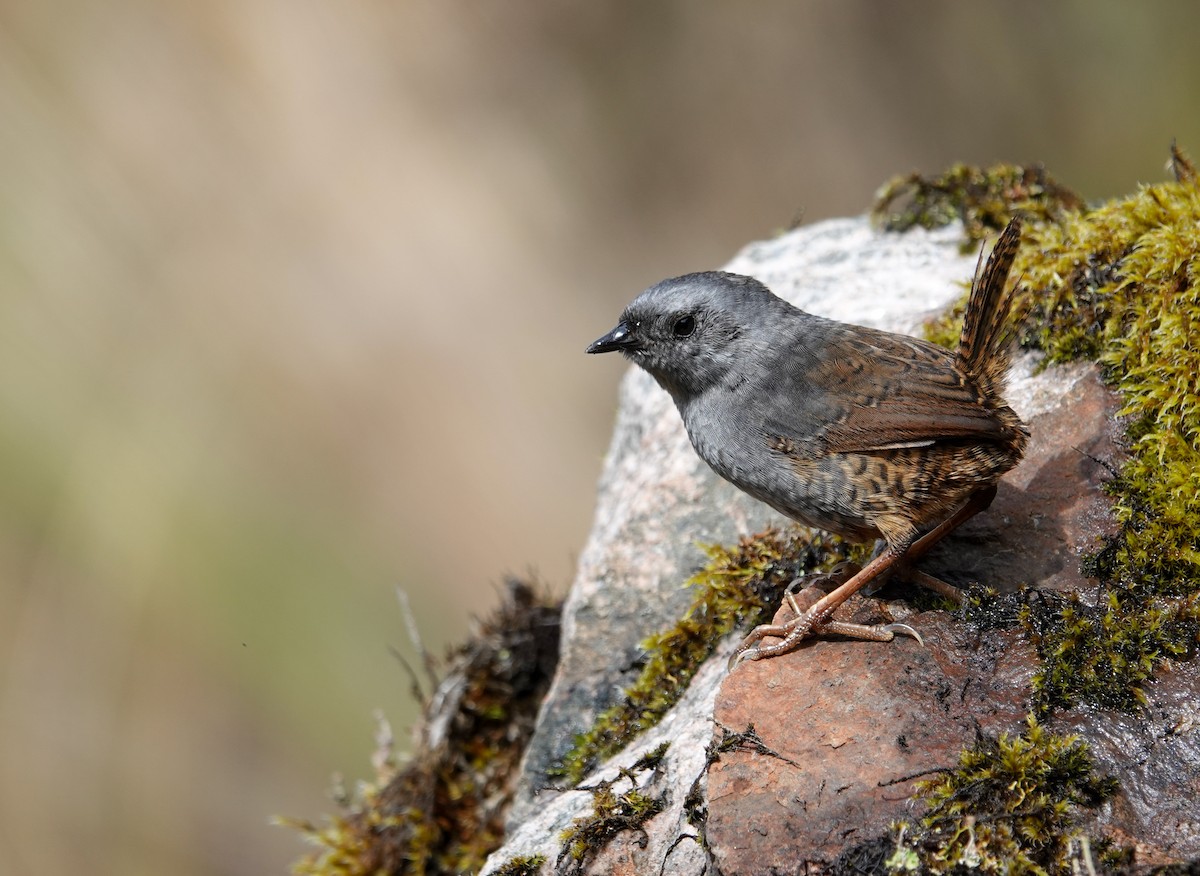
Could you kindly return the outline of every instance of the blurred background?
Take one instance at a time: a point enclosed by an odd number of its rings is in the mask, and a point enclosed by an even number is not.
[[[1200,158],[1200,7],[1186,2],[843,3],[531,2],[260,0],[0,0],[0,872],[16,874],[280,874],[304,850],[296,834],[267,824],[272,813],[314,818],[329,810],[330,775],[368,776],[374,710],[383,709],[402,738],[415,713],[407,678],[388,648],[413,655],[393,589],[406,588],[426,644],[439,654],[494,604],[505,573],[532,574],[561,594],[589,526],[595,480],[609,436],[621,363],[582,355],[637,290],[667,275],[720,266],[742,245],[792,224],[864,212],[876,188],[895,172],[937,172],[952,162],[1039,161],[1091,200],[1162,179],[1171,138]]]

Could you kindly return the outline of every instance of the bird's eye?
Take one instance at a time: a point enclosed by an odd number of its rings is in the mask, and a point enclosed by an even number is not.
[[[673,333],[676,338],[684,338],[689,336],[694,332],[696,325],[695,317],[689,314],[678,317],[673,325]]]

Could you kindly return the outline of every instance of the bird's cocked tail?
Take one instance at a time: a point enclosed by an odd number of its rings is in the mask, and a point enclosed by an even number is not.
[[[1012,337],[1005,324],[1012,304],[1015,286],[1008,288],[1008,275],[1020,242],[1021,222],[1014,217],[1002,232],[982,268],[977,267],[970,294],[956,356],[959,368],[980,386],[986,394],[999,396],[1009,363],[1008,350]]]

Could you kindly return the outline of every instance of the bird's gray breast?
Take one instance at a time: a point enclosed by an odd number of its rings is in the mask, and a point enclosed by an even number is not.
[[[698,455],[719,475],[753,496],[788,514],[794,512],[781,506],[780,498],[792,496],[805,487],[797,482],[795,470],[779,452],[772,450],[765,428],[769,418],[758,393],[752,390],[738,391],[723,387],[705,393],[680,406],[680,411],[691,442]]]

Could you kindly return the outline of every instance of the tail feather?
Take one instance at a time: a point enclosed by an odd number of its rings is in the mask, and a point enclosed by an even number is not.
[[[987,393],[999,393],[1008,367],[1008,347],[1011,336],[1004,326],[1012,304],[1015,286],[1006,289],[1009,272],[1020,242],[1021,230],[1020,220],[1013,218],[1002,232],[982,268],[977,267],[966,310],[956,358],[959,368]]]

